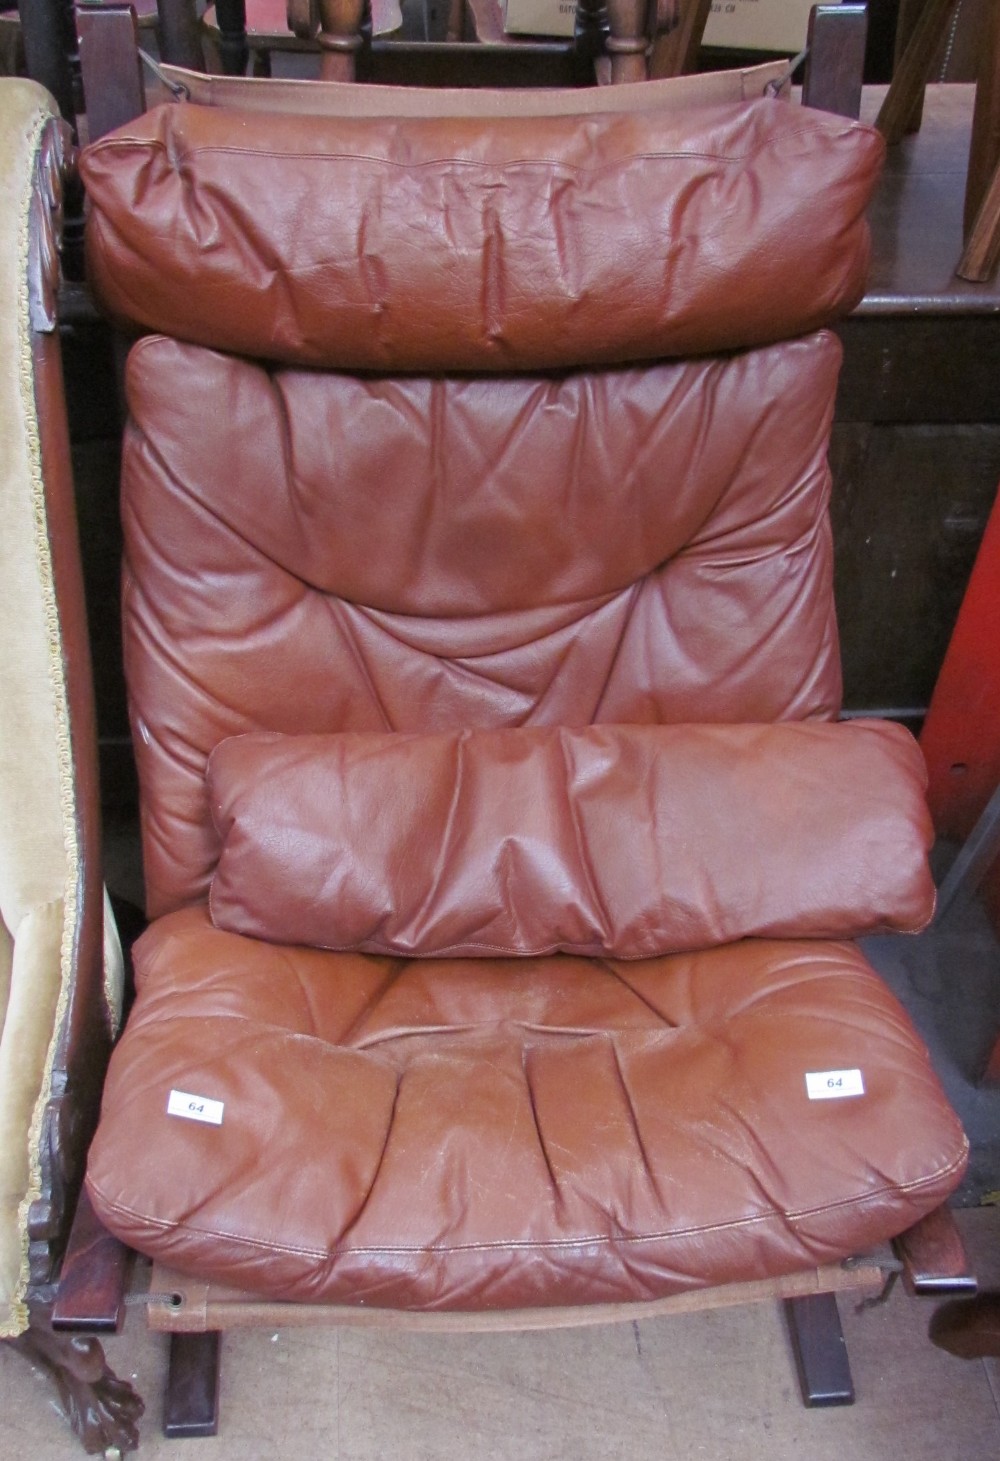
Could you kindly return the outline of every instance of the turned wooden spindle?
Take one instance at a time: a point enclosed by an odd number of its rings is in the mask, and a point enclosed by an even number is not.
[[[647,20],[649,0],[607,0],[609,32],[606,44],[611,61],[611,82],[617,84],[645,80],[647,76],[647,51],[649,40]]]
[[[219,32],[218,46],[220,60],[224,74],[241,76],[245,74],[249,57],[249,52],[246,41],[246,15],[245,0],[216,0],[216,20]]]
[[[318,0],[319,28],[316,39],[321,49],[320,76],[325,81],[354,81],[356,68],[356,54],[362,43],[362,27],[365,17],[365,0]]]

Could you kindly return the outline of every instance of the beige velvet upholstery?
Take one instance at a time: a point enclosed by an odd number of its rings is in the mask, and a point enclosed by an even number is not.
[[[0,1283],[4,1306],[0,1313],[3,1334],[18,1333],[24,1326],[23,1294],[27,1276],[24,1265],[26,1207],[39,1193],[35,1110],[48,1094],[49,1047],[57,1032],[57,1014],[62,997],[61,956],[65,916],[62,898],[29,910],[20,921],[14,946],[11,984],[0,1043]]]
[[[42,1191],[38,1151],[56,1051],[71,998],[80,878],[79,814],[73,764],[72,728],[44,483],[29,290],[29,240],[33,199],[41,186],[40,157],[45,129],[57,114],[51,97],[32,81],[4,80],[0,88],[0,585],[0,931],[0,1336],[18,1333],[27,1325],[27,1211]],[[120,961],[106,960],[106,995],[113,1003],[120,999]]]
[[[66,737],[52,671],[54,614],[40,501],[40,461],[31,376],[26,268],[28,217],[36,151],[51,104],[44,91],[26,82],[9,81],[0,92],[4,145],[0,158],[0,376],[0,441],[4,443],[0,467],[3,496],[3,532],[0,536],[0,573],[4,587],[0,608],[3,695],[0,699],[0,820],[7,834],[17,828],[18,837],[0,841],[0,914],[14,935],[23,916],[35,905],[62,896],[66,879],[66,854],[60,788],[59,745]]]

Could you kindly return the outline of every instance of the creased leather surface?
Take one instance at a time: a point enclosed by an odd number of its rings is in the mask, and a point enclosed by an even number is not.
[[[276,942],[408,956],[573,953],[629,959],[703,949],[748,936],[845,938],[880,930],[915,931],[932,917],[935,893],[926,857],[934,834],[923,795],[927,774],[917,743],[898,725],[857,723],[837,725],[521,728],[431,736],[366,733],[322,737],[255,735],[226,739],[209,760],[209,796],[223,846],[209,901],[216,927]]]
[[[126,377],[131,414],[123,465],[125,655],[142,798],[147,908],[152,916],[205,896],[218,849],[203,784],[207,756],[221,739],[241,732],[432,731],[524,725],[830,719],[839,708],[840,681],[831,579],[826,448],[841,348],[823,334],[727,358],[546,378],[380,380],[276,370],[151,336],[134,348]]]
[[[136,946],[139,997],[111,1065],[101,1127],[91,1152],[89,1184],[98,1214],[122,1239],[180,1269],[287,1299],[458,1309],[649,1299],[686,1288],[787,1272],[864,1250],[934,1208],[958,1182],[965,1160],[965,1140],[904,1012],[854,947],[813,942],[744,942],[702,954],[628,963],[574,959],[406,961],[272,946],[212,929],[203,907],[162,918]],[[805,1072],[861,1068],[866,1095],[842,1100],[808,1101]],[[166,1115],[172,1087],[225,1103],[218,1128]]]
[[[242,113],[190,105],[157,108],[87,149],[80,164],[88,195],[88,279],[104,305],[119,320],[237,353],[306,365],[399,371],[535,369],[702,353],[773,341],[810,331],[848,311],[861,297],[870,248],[865,212],[885,151],[878,133],[843,118],[767,100],[679,111],[546,118],[347,119]]]

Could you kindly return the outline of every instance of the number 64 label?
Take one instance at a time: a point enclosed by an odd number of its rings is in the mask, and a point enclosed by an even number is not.
[[[167,1114],[214,1125],[221,1125],[223,1120],[224,1102],[174,1089],[168,1095]]]
[[[810,1072],[805,1075],[807,1093],[809,1100],[834,1099],[861,1095],[865,1093],[861,1069],[850,1069],[819,1072]]]

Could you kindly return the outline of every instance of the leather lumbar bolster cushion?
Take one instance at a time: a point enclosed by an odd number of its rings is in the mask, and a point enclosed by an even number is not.
[[[924,769],[919,750],[906,732],[885,722],[830,725],[604,726],[477,731],[430,735],[352,733],[326,736],[248,735],[224,740],[209,765],[209,794],[223,847],[210,898],[213,921],[221,928],[279,942],[404,955],[525,955],[557,951],[636,958],[704,948],[749,936],[841,938],[881,929],[916,930],[933,914],[934,891],[925,857],[933,834],[923,798]]]

